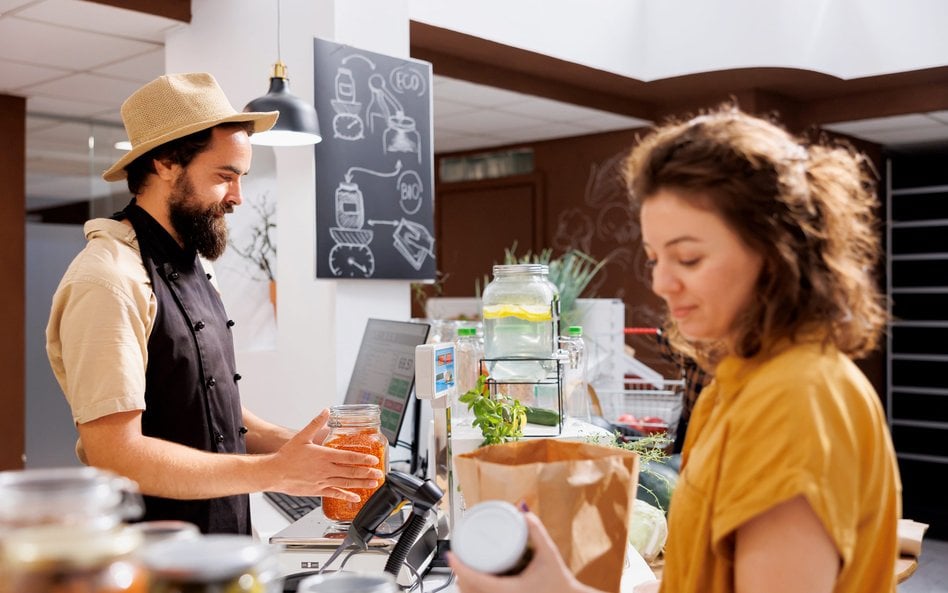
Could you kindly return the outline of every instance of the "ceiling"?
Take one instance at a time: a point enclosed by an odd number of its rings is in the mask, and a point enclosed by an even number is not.
[[[0,0],[0,93],[27,97],[27,210],[34,210],[126,190],[101,180],[98,175],[121,155],[113,144],[125,138],[119,114],[121,102],[138,87],[164,72],[163,38],[171,30],[185,25],[170,19],[79,0]],[[434,81],[434,147],[436,152],[458,151],[640,127],[649,121],[437,75]],[[891,147],[948,142],[948,110],[835,124],[826,128]]]

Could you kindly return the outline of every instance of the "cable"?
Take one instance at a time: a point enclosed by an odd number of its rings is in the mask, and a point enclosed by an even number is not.
[[[398,543],[392,551],[383,571],[397,576],[401,565],[404,564],[410,550],[422,533],[427,524],[426,516],[413,513],[408,522],[408,525],[405,531],[399,539]]]
[[[452,571],[447,579],[437,587],[431,590],[430,593],[437,593],[443,590],[452,584],[455,580],[456,576],[454,572]]]
[[[411,564],[406,562],[404,564],[409,570],[412,574],[414,578],[414,583],[409,587],[408,592],[409,593],[417,587],[420,593],[424,593],[424,584],[423,579],[416,569]]]

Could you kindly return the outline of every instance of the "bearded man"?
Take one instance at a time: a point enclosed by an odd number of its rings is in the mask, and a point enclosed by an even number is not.
[[[83,227],[88,243],[68,268],[54,296],[47,332],[47,350],[51,365],[70,406],[78,434],[77,451],[80,461],[136,480],[145,500],[145,520],[181,520],[193,523],[205,533],[251,533],[248,492],[271,490],[297,495],[330,496],[358,502],[354,488],[372,488],[383,478],[374,456],[322,447],[329,410],[324,410],[298,433],[262,420],[241,406],[231,328],[236,324],[226,316],[209,261],[221,256],[228,242],[225,215],[242,203],[241,180],[251,167],[250,134],[271,128],[278,112],[236,112],[211,74],[194,73],[162,76],[136,91],[122,106],[122,117],[133,148],[102,175],[109,182],[126,178],[133,200],[111,219],[91,219]]]

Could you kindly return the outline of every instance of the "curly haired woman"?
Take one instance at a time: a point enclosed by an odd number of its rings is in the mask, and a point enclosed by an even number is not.
[[[652,290],[667,303],[666,330],[673,345],[715,374],[695,405],[683,450],[682,472],[672,500],[662,583],[646,588],[671,593],[778,592],[896,592],[897,523],[901,510],[901,488],[895,455],[880,398],[852,360],[875,350],[887,317],[874,274],[880,255],[880,234],[874,213],[876,198],[864,159],[847,148],[803,143],[775,124],[726,106],[689,120],[662,125],[633,149],[625,168],[632,200],[640,216],[644,248],[652,266]],[[516,578],[479,574],[453,560],[464,592],[530,590],[589,591],[567,572],[538,521],[530,520],[537,552],[531,565]]]

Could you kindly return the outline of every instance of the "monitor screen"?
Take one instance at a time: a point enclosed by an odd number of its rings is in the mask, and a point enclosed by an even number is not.
[[[381,430],[391,445],[395,445],[407,409],[415,378],[414,366],[416,346],[426,343],[430,325],[423,323],[374,319],[368,319],[345,398],[345,404],[378,404],[381,410]]]

